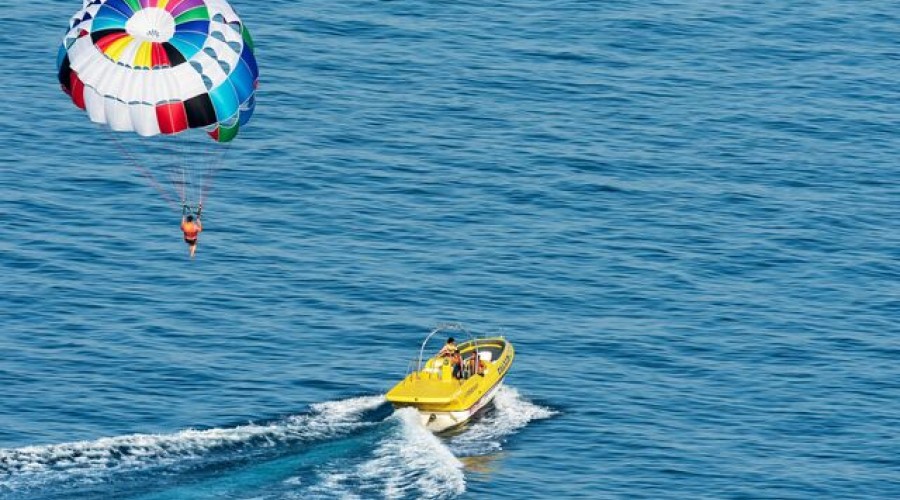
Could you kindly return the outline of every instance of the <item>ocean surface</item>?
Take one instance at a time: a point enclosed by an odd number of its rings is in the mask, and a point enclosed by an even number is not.
[[[190,261],[178,227],[180,213],[127,158],[145,142],[95,126],[58,88],[56,51],[80,0],[0,1],[0,445],[0,499],[584,498],[900,498],[900,134],[900,4],[886,1],[510,1],[232,1],[253,35],[261,74],[256,115],[221,160],[204,209],[205,228],[196,258]],[[475,335],[504,334],[517,348],[517,358],[493,408],[459,432],[435,436],[418,427],[411,411],[393,411],[382,394],[402,377],[429,329],[445,321],[463,322]],[[148,145],[150,159],[170,161]]]

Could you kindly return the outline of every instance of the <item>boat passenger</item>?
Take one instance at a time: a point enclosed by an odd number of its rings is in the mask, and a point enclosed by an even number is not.
[[[479,375],[484,376],[484,372],[487,366],[487,363],[477,355],[476,351],[472,356],[468,358],[467,363],[467,368],[469,372],[475,374]]]
[[[450,337],[440,351],[439,350],[438,356],[449,359],[452,365],[453,371],[453,377],[459,379],[463,379],[462,358],[460,354],[454,338]]]
[[[450,358],[453,369],[453,374],[454,378],[459,379],[463,379],[462,357],[458,350],[453,353]]]

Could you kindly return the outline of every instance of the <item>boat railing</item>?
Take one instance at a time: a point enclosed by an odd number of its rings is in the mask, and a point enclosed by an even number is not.
[[[450,364],[448,359],[432,356],[423,362],[418,359],[410,360],[407,367],[407,376],[411,375],[413,380],[456,380],[454,373],[454,367]],[[478,342],[483,340],[496,339],[497,336],[474,338],[472,342],[473,348],[462,359],[462,364],[460,368],[461,380],[468,380],[472,375],[488,373],[490,363],[498,360],[483,357],[488,351],[479,348]]]
[[[490,338],[504,337],[501,335],[484,336],[476,337],[465,327],[459,323],[442,323],[432,329],[421,344],[419,354],[417,359],[410,360],[407,369],[407,375],[413,374],[414,379],[419,380],[425,378],[443,380],[448,377],[452,377],[452,368],[448,371],[444,369],[444,365],[428,367],[428,363],[433,357],[425,357],[425,350],[429,341],[433,337],[439,333],[443,332],[452,331],[459,332],[465,335],[474,348],[474,353],[475,359],[480,359],[480,353],[478,341]],[[472,373],[463,366],[463,379],[468,378]]]
[[[436,326],[426,337],[421,346],[417,366],[417,371],[421,371],[423,367],[422,363],[424,351],[429,340],[438,333],[449,331],[455,331],[463,333],[471,340],[475,340],[470,332],[461,323],[444,323]]]

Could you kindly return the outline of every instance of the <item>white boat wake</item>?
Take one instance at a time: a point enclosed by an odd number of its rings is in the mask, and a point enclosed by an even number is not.
[[[535,404],[521,397],[515,389],[503,386],[495,397],[493,411],[472,423],[459,434],[452,437],[439,437],[426,430],[421,424],[417,412],[411,408],[396,410],[389,419],[395,427],[380,439],[373,452],[361,462],[337,461],[320,470],[318,482],[298,498],[435,498],[451,498],[463,494],[466,489],[466,465],[460,458],[492,454],[502,450],[507,438],[534,420],[550,418],[557,412]]]
[[[533,420],[548,418],[556,413],[522,398],[514,388],[504,387],[498,392],[490,411],[454,436],[435,436],[420,424],[417,412],[410,408],[397,410],[382,420],[372,420],[370,411],[385,407],[383,396],[368,396],[312,405],[310,412],[269,423],[203,430],[190,429],[167,435],[138,434],[87,441],[0,450],[0,497],[23,498],[65,495],[69,492],[116,497],[132,496],[129,492],[163,498],[178,492],[196,498],[213,498],[220,493],[250,496],[262,493],[262,498],[451,498],[466,492],[466,474],[471,460],[494,455],[503,449],[508,438]],[[230,490],[239,475],[246,474],[247,480],[238,492]],[[168,483],[156,483],[158,473],[166,476]]]
[[[557,412],[524,399],[515,388],[503,386],[497,394],[493,402],[493,410],[466,428],[464,432],[449,438],[449,446],[456,456],[464,457],[484,455],[502,451],[505,441],[508,437],[535,420],[547,419],[557,414]]]
[[[310,413],[267,424],[250,424],[229,428],[217,428],[205,430],[190,429],[167,435],[138,434],[59,444],[8,449],[0,449],[0,493],[49,482],[54,480],[87,484],[105,481],[109,474],[187,464],[219,451],[255,448],[269,448],[288,443],[328,439],[342,435],[364,426],[373,424],[360,421],[361,414],[384,404],[383,396],[369,396],[313,405]]]

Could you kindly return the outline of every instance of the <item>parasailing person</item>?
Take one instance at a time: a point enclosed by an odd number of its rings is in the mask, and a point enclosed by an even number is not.
[[[57,56],[58,76],[62,89],[113,141],[94,141],[104,148],[112,142],[150,182],[175,211],[179,208],[176,199],[189,206],[203,206],[213,175],[231,142],[254,113],[259,72],[249,31],[226,0],[172,0],[166,1],[90,0],[71,18]],[[196,214],[182,210],[182,227],[192,257],[196,250],[197,237],[202,230],[199,209]],[[205,131],[213,141],[196,139],[198,129]]]
[[[196,221],[187,204],[184,203],[181,226],[184,236],[184,240],[189,246],[190,257],[194,258],[197,246],[199,234],[203,230],[201,221],[202,209],[202,205],[199,205],[196,214]]]

